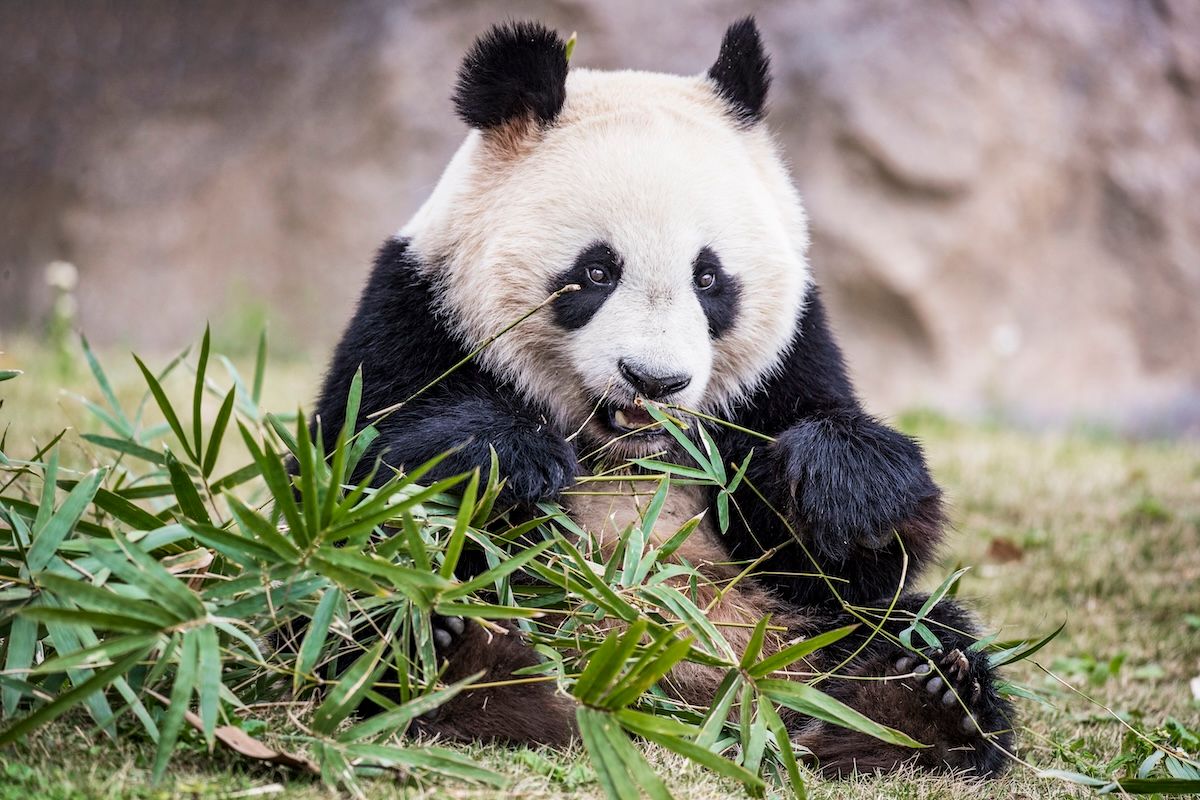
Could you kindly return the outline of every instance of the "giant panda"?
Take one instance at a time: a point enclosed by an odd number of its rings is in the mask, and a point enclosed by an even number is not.
[[[454,447],[434,476],[489,469],[492,448],[505,481],[501,501],[519,509],[556,499],[605,547],[640,511],[636,492],[603,497],[564,494],[579,475],[623,460],[678,449],[643,409],[646,399],[698,411],[728,462],[741,463],[753,449],[747,479],[734,497],[739,512],[723,535],[710,514],[675,556],[697,566],[710,585],[696,587],[737,648],[763,615],[787,629],[768,648],[852,622],[844,606],[882,607],[915,612],[926,599],[907,590],[935,554],[944,526],[941,498],[917,443],[866,413],[855,395],[806,258],[809,234],[804,207],[764,120],[770,75],[759,31],[750,17],[729,26],[712,67],[695,76],[569,68],[565,42],[537,22],[500,24],[477,39],[463,60],[452,102],[471,130],[416,216],[381,247],[358,307],[333,355],[316,408],[325,437],[340,429],[352,376],[362,366],[362,416],[384,409],[373,454],[392,468],[417,465]],[[826,773],[893,769],[903,764],[989,776],[1002,771],[1012,746],[1011,711],[977,642],[977,622],[958,602],[942,600],[927,619],[942,647],[911,650],[867,627],[808,660],[810,673],[838,668],[821,688],[869,716],[931,746],[915,751],[796,714],[786,720]],[[447,738],[566,744],[575,736],[572,702],[543,682],[462,693],[421,725]],[[502,637],[461,619],[438,619],[435,637],[450,680],[482,671],[490,683],[538,661],[518,632]],[[662,538],[714,503],[707,491],[676,486],[651,536]],[[687,663],[665,679],[665,690],[701,707],[711,700],[719,675]],[[758,560],[758,571],[731,584],[746,564]]]

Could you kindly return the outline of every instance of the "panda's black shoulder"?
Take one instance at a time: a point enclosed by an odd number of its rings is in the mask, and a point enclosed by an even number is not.
[[[386,241],[378,251],[368,281],[330,362],[317,407],[326,438],[335,435],[342,423],[347,396],[356,371],[361,367],[363,375],[362,414],[366,414],[405,399],[463,358],[466,353],[438,311],[441,288],[428,277],[407,238],[395,237]]]
[[[830,323],[820,290],[814,285],[809,291],[797,318],[792,338],[777,369],[754,392],[740,399],[733,421],[744,427],[774,436],[806,415],[818,411],[837,409],[859,411],[860,405],[842,352]]]

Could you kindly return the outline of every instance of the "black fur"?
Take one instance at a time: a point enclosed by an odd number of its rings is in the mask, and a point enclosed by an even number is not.
[[[932,557],[940,540],[943,521],[939,491],[930,476],[919,446],[910,438],[887,427],[864,412],[852,390],[840,351],[830,333],[819,293],[814,288],[800,321],[795,339],[781,369],[747,401],[732,420],[744,427],[776,437],[774,445],[725,429],[721,438],[724,457],[740,462],[754,448],[747,480],[769,500],[763,504],[749,485],[740,488],[736,499],[746,519],[735,519],[728,539],[735,557],[754,559],[773,546],[781,548],[762,565],[772,576],[763,579],[784,596],[803,605],[832,599],[831,585],[812,575],[818,568],[833,577],[847,580],[833,584],[844,599],[854,601],[888,595],[897,589],[905,563],[897,533],[908,556],[907,576],[911,580]]]
[[[574,330],[586,325],[609,297],[619,283],[622,271],[621,261],[612,248],[604,242],[596,242],[584,249],[572,266],[555,277],[547,288],[548,292],[554,292],[570,284],[578,285],[581,290],[564,294],[556,299],[552,306],[556,323],[565,329]],[[593,267],[602,269],[608,277],[607,283],[598,284],[588,276]]]
[[[712,271],[715,275],[716,279],[712,286],[706,289],[696,288],[696,293],[708,321],[709,334],[715,339],[720,338],[735,322],[740,305],[740,281],[734,276],[725,271],[717,254],[710,247],[705,247],[699,253],[694,263],[693,272],[696,277],[705,271]]]
[[[502,499],[525,505],[544,498],[557,496],[578,472],[577,454],[541,412],[520,399],[515,391],[479,368],[473,361],[468,363],[376,424],[381,433],[353,478],[364,478],[375,456],[391,467],[414,467],[454,446],[461,448],[439,465],[431,477],[441,477],[490,466],[489,445],[496,449],[502,474],[508,479]],[[334,354],[317,406],[326,448],[331,448],[344,419],[346,399],[353,376],[361,363],[363,374],[362,412],[357,427],[365,427],[367,414],[401,403],[463,358],[465,352],[435,312],[436,289],[419,273],[407,250],[407,240],[393,239],[382,246],[356,312]],[[383,469],[377,480],[385,480],[391,473]]]
[[[874,738],[829,724],[801,724],[797,742],[812,749],[822,773],[832,775],[891,770],[902,763],[913,762],[924,769],[962,771],[974,777],[994,777],[1005,770],[1013,744],[1014,714],[1011,704],[997,693],[987,655],[971,649],[980,636],[976,619],[954,600],[942,598],[925,619],[941,644],[937,652],[926,649],[919,656],[893,642],[927,598],[913,593],[899,599],[883,630],[887,636],[862,623],[854,632],[809,659],[808,668],[819,672],[845,663],[837,672],[846,678],[831,678],[817,687],[879,722],[902,731],[929,747],[916,750],[885,744]],[[825,614],[814,613],[805,618],[803,626],[789,631],[790,636],[810,636],[860,621],[845,611],[832,609]],[[958,696],[948,705],[940,695],[929,692],[920,680],[902,676],[922,663],[934,667],[928,674],[940,677]],[[959,653],[967,667],[958,679],[938,661],[940,654]],[[871,607],[888,608],[891,596],[868,603]],[[973,724],[963,725],[967,712],[974,720]],[[905,668],[897,668],[900,660],[906,660]],[[889,680],[862,680],[883,677]]]
[[[485,130],[530,115],[542,124],[548,124],[556,118],[565,100],[565,84],[568,68],[565,42],[555,33],[538,22],[513,22],[494,27],[476,40],[462,62],[453,101],[460,118],[473,127]]]
[[[716,62],[709,68],[708,75],[714,83],[718,93],[728,105],[733,116],[745,125],[755,124],[764,117],[766,100],[770,84],[769,59],[764,50],[759,32],[753,17],[747,17],[730,25],[724,36]]]

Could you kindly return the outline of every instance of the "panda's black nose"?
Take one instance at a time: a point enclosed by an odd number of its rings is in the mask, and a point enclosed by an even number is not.
[[[675,393],[687,387],[690,383],[691,377],[685,374],[663,375],[655,375],[646,368],[622,359],[618,363],[620,373],[639,395],[648,399],[657,400]]]

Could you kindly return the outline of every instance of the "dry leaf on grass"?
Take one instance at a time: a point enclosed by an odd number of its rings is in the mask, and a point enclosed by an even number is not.
[[[214,729],[215,738],[225,746],[242,756],[255,760],[271,763],[320,776],[320,770],[316,763],[305,756],[287,752],[274,750],[241,729],[233,726],[219,726]],[[189,710],[184,710],[184,718],[196,730],[203,732],[203,724],[199,716]],[[147,692],[165,704],[169,704],[169,700],[156,692]]]
[[[1024,557],[1024,550],[1016,543],[1006,537],[996,537],[991,540],[986,555],[987,560],[997,563],[1007,563],[1019,561]]]

